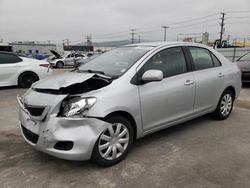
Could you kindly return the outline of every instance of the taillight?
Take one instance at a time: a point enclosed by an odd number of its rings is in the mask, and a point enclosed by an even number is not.
[[[49,64],[40,64],[39,66],[45,67],[49,67]]]

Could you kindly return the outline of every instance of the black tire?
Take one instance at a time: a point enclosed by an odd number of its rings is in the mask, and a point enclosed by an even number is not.
[[[92,154],[92,161],[97,164],[101,166],[106,167],[114,165],[118,163],[124,159],[127,155],[133,143],[134,139],[134,134],[132,125],[130,121],[126,118],[122,116],[116,115],[115,116],[111,116],[106,119],[107,122],[114,124],[119,123],[123,124],[127,128],[129,135],[129,141],[127,146],[123,153],[118,157],[116,159],[108,160],[102,157],[102,156],[99,151],[98,146],[100,141],[101,135],[107,130],[105,129],[104,131],[99,137],[95,144]]]
[[[235,97],[231,90],[227,89],[228,90],[225,90],[222,94],[218,103],[217,106],[216,110],[212,113],[212,117],[215,119],[219,120],[223,120],[227,119],[230,115],[233,108],[234,100]],[[226,110],[228,111],[224,114],[223,115],[223,110],[221,109],[223,105],[222,102],[223,104],[223,98],[227,96],[230,96],[232,101],[231,103],[231,107],[230,110]]]
[[[29,88],[33,83],[39,80],[39,78],[37,74],[33,72],[25,72],[21,74],[18,78],[18,83],[19,87],[25,88]]]
[[[59,68],[63,68],[64,67],[64,63],[62,61],[58,61],[60,62],[57,62],[56,67]]]

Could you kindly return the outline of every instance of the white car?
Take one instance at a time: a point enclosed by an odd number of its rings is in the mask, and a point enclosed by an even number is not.
[[[49,61],[50,65],[53,67],[62,68],[65,66],[75,66],[76,62],[80,60],[86,59],[89,57],[86,55],[81,53],[77,53],[75,52],[63,55],[63,56],[56,52],[57,51],[51,50],[51,53],[55,56],[50,60]]]
[[[35,82],[47,76],[48,75],[52,74],[52,70],[50,69],[49,64],[48,62],[29,58],[23,57],[13,53],[7,52],[0,52],[0,87],[5,86],[20,85],[18,86],[26,88],[29,87]]]

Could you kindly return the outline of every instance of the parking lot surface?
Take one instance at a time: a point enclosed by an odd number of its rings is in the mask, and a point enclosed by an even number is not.
[[[1,126],[0,133],[0,187],[113,187],[193,187],[250,187],[250,85],[243,85],[240,97],[235,103],[235,107],[230,117],[224,121],[216,121],[207,116],[202,117],[174,127],[155,133],[137,141],[126,159],[117,165],[107,168],[103,168],[95,165],[88,161],[82,162],[75,162],[58,159],[35,150],[25,143],[21,136],[18,125],[18,110],[16,98],[17,94],[21,95],[27,90],[14,87],[0,88],[0,122]],[[68,69],[54,71],[57,75]]]

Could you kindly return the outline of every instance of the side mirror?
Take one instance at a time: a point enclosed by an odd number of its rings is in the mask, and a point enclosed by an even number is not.
[[[163,72],[160,70],[149,70],[145,72],[144,72],[142,76],[142,81],[147,82],[157,81],[161,81],[163,78]]]

